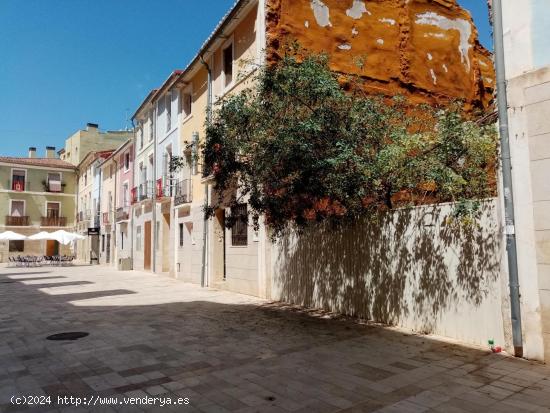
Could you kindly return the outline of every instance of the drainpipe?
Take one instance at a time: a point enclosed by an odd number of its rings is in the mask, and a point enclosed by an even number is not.
[[[515,228],[515,218],[513,194],[512,171],[509,137],[509,127],[507,93],[504,52],[502,6],[501,0],[493,0],[493,18],[496,77],[497,77],[497,99],[499,119],[499,126],[501,145],[502,179],[503,183],[507,249],[510,296],[512,331],[515,357],[523,357],[523,346],[520,296]]]
[[[157,152],[157,118],[158,112],[156,103],[151,103],[155,105],[153,119],[153,135],[154,139],[153,144],[153,186],[152,201],[153,205],[152,210],[152,216],[153,220],[152,231],[153,232],[152,237],[153,242],[152,245],[153,249],[152,260],[152,272],[156,274],[156,264],[157,244],[158,240],[156,238],[157,231],[156,204],[156,196],[157,164],[157,158],[156,160]]]
[[[134,265],[133,266],[134,259],[134,221],[133,219],[134,213],[131,201],[128,207],[129,213],[130,240],[130,250],[131,268],[133,271]],[[132,165],[132,189],[135,184],[134,179],[135,181],[135,154],[136,142],[136,129],[133,117],[131,121],[133,129],[133,137],[132,148],[133,152]],[[129,188],[130,192],[132,190]]]
[[[119,264],[115,261],[118,259],[117,246],[117,225],[115,213],[116,213],[118,184],[118,167],[119,165],[115,157],[114,160],[115,165],[114,190],[114,199],[113,206],[114,210],[112,212],[111,219],[113,219],[114,236],[113,237],[113,256],[115,267]],[[116,259],[115,258],[116,255]]]
[[[208,220],[205,215],[203,226],[203,243],[202,256],[201,279],[201,286],[204,287],[208,285],[207,275],[207,271],[206,271],[208,259],[207,260],[208,250]],[[207,124],[210,124],[212,119],[212,72],[210,67],[202,55],[200,58],[201,63],[205,66],[208,74],[207,87]],[[205,204],[207,208],[209,205],[209,184],[205,183]]]

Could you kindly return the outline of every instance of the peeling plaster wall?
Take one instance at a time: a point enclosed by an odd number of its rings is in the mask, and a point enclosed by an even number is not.
[[[365,81],[365,89],[374,94],[396,95],[402,94],[417,102],[442,102],[452,98],[464,99],[470,107],[489,107],[492,103],[495,80],[491,54],[479,44],[477,31],[468,12],[458,6],[455,0],[369,0],[267,0],[268,61],[279,58],[283,52],[285,43],[292,39],[298,41],[303,48],[309,51],[329,53],[332,57],[331,68],[337,72],[362,76]]]

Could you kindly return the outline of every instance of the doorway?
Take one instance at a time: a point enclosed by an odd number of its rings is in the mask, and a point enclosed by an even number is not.
[[[213,249],[213,272],[214,282],[218,282],[225,281],[227,277],[226,270],[226,229],[225,227],[226,215],[224,207],[216,210],[215,217],[217,218],[212,221],[213,223],[214,240],[212,245]]]
[[[163,214],[162,229],[162,272],[170,272],[170,250],[168,247],[170,243],[170,213],[166,214]]]
[[[144,225],[144,269],[147,270],[151,270],[151,221],[146,221]]]
[[[90,240],[90,264],[94,263],[99,264],[99,234],[94,234],[96,235],[91,235],[89,236]]]
[[[47,240],[46,243],[46,255],[50,257],[53,256],[58,256],[59,254],[59,242],[54,240]]]
[[[106,263],[108,264],[110,263],[111,251],[111,234],[107,234],[106,237]]]

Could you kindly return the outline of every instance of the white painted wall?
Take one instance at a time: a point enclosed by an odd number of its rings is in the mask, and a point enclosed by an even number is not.
[[[550,47],[548,41],[550,37],[550,0],[503,0],[502,3],[507,77],[512,78],[533,70],[539,69],[550,64]]]
[[[527,0],[523,1],[503,0],[504,41],[509,113],[509,124],[516,219],[516,230],[524,344],[524,353],[527,358],[538,359],[550,359],[550,261],[544,258],[545,252],[550,253],[550,222],[550,216],[547,212],[550,207],[550,189],[547,178],[550,167],[550,122],[548,116],[550,112],[550,50],[547,40],[550,34],[550,0]]]
[[[496,199],[483,203],[483,214],[479,226],[463,227],[447,224],[446,219],[453,210],[450,205],[399,210],[376,223],[363,223],[346,230],[337,230],[323,225],[300,236],[292,234],[272,245],[270,255],[272,283],[271,298],[310,307],[319,308],[404,327],[418,332],[435,334],[452,338],[466,343],[486,345],[490,338],[500,345],[510,347],[504,335],[503,299],[507,294],[501,282],[501,265],[504,255]]]

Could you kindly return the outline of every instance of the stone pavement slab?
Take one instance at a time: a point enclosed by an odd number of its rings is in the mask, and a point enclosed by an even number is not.
[[[202,288],[160,275],[138,272],[119,272],[107,267],[76,266],[63,268],[0,268],[0,412],[34,411],[39,412],[155,412],[159,411],[198,412],[391,412],[537,412],[550,411],[550,367],[453,344],[428,337],[408,334],[392,329],[359,324],[350,320],[336,319],[230,292]],[[10,402],[11,396],[52,396],[52,403],[45,405],[15,405]],[[87,337],[72,341],[50,341],[45,338],[58,332],[89,332]],[[57,404],[58,396],[77,397],[94,401],[95,405],[78,406]],[[156,400],[156,404],[123,404],[131,398]],[[160,401],[174,401],[188,397],[189,404],[159,406]]]

